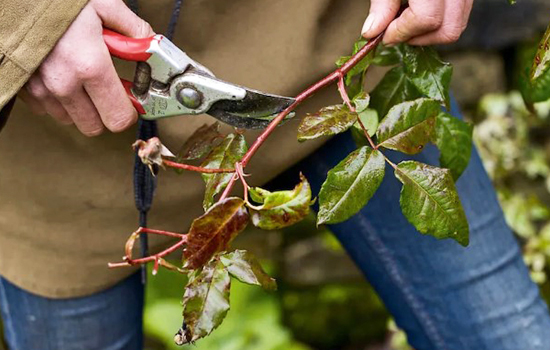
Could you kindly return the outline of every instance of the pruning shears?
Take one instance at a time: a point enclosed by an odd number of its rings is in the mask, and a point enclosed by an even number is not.
[[[291,98],[268,94],[217,79],[211,71],[191,58],[162,34],[142,39],[130,38],[104,28],[103,34],[104,40],[112,56],[128,61],[138,62],[134,82],[122,80],[128,95],[142,119],[153,120],[174,116],[208,114],[225,123],[241,129],[257,129],[266,127],[275,116],[295,101]]]

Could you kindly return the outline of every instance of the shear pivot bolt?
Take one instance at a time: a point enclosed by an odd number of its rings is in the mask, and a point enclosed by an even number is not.
[[[185,88],[180,91],[180,97],[181,101],[185,106],[189,108],[194,109],[198,108],[201,104],[202,101],[201,96],[198,91],[192,88]]]

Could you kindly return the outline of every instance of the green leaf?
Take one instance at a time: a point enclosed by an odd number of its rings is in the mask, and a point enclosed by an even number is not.
[[[440,166],[450,170],[455,181],[459,178],[468,165],[471,156],[472,148],[473,125],[467,123],[458,119],[447,113],[440,113],[436,120],[436,137],[435,142],[440,151]]]
[[[437,101],[444,102],[448,109],[450,109],[450,104],[449,89],[453,70],[452,66],[448,63],[441,61],[437,53],[433,48],[412,46],[405,45],[404,64],[406,73],[410,80],[416,87],[416,88],[426,96]]]
[[[383,155],[378,151],[365,146],[353,152],[345,159],[334,168],[328,172],[327,178],[323,185],[319,194],[319,203],[320,207],[317,221],[318,225],[326,223],[333,224],[345,221],[355,214],[365,206],[376,191],[380,185],[383,179],[385,170],[385,164]]]
[[[260,286],[266,290],[271,291],[277,290],[277,285],[275,280],[266,273],[254,255],[248,251],[240,250],[235,251],[221,256],[221,261],[229,271],[230,275],[242,282],[247,284]]]
[[[380,117],[384,117],[393,106],[402,102],[413,100],[422,97],[421,93],[418,90],[412,83],[405,73],[401,65],[390,70],[370,94],[371,98],[370,107],[376,110]]]
[[[388,47],[389,46],[379,45],[376,51],[375,55],[372,60],[372,64],[380,66],[391,66],[396,65],[402,62],[403,56],[403,45],[405,44],[400,44],[400,45]]]
[[[379,120],[378,113],[373,109],[367,109],[359,113],[359,117],[363,125],[371,137],[375,135],[379,126]],[[363,129],[359,123],[360,122],[356,122],[353,127],[355,129],[364,137]]]
[[[544,35],[542,40],[539,45],[533,64],[531,71],[531,82],[533,83],[547,71],[550,67],[550,24]]]
[[[259,228],[266,230],[275,230],[290,226],[302,220],[309,214],[312,200],[311,186],[303,175],[300,175],[301,181],[292,191],[285,191],[271,192],[258,188],[251,188],[250,191],[253,200],[263,204],[258,207],[250,207],[252,223]]]
[[[467,246],[469,242],[469,226],[456,189],[451,173],[448,169],[439,168],[413,161],[404,161],[398,165],[395,171],[395,175],[403,184],[400,200],[401,207],[404,215],[421,233],[431,235],[439,239],[448,238],[453,238],[463,246]]]
[[[369,94],[365,92],[361,92],[361,93],[354,97],[353,101],[352,101],[355,107],[356,112],[359,113],[365,110],[369,107],[370,101],[370,96]]]
[[[298,141],[301,142],[318,138],[324,136],[339,134],[349,129],[354,124],[357,119],[357,113],[351,112],[347,106],[341,105],[337,105],[333,106],[325,107],[315,114],[308,114],[303,119],[298,129]]]
[[[217,169],[221,168],[228,169],[233,169],[236,162],[240,161],[248,149],[244,136],[240,134],[229,134],[222,142],[222,143],[213,149],[204,161],[201,166],[210,169]],[[202,174],[202,177],[206,184],[206,189],[203,204],[204,209],[206,210],[214,203],[215,197],[220,192],[226,187],[233,176],[233,173],[222,173],[218,174]]]
[[[190,269],[195,269],[199,268],[208,262],[217,253],[228,249],[231,242],[237,235],[245,229],[249,221],[249,216],[243,200],[239,198],[229,198],[217,203],[213,206],[204,214],[200,217],[194,220],[187,236],[187,244],[184,250],[185,264],[185,268]]]
[[[374,54],[370,53],[354,66],[348,73],[345,81],[347,86],[352,85],[353,79],[357,76],[363,75],[370,65]],[[361,38],[356,42],[355,42],[353,51],[351,56],[346,56],[339,58],[336,64],[339,68],[349,61],[353,55],[357,54],[368,42],[368,39]]]
[[[214,148],[216,140],[223,136],[219,133],[220,124],[216,122],[210,125],[205,124],[195,131],[189,138],[182,147],[177,156],[177,160],[194,160],[199,159],[205,156]]]
[[[399,151],[408,154],[416,154],[422,151],[425,145],[432,140],[434,132],[435,120],[441,109],[439,103],[430,99],[421,98],[410,102],[404,102],[393,107],[381,122],[377,134],[379,145],[385,148]]]
[[[352,102],[355,106],[356,111],[358,114],[358,119],[356,123],[354,123],[352,130],[352,137],[356,139],[356,143],[362,146],[368,145],[368,141],[364,135],[363,129],[358,121],[360,120],[370,136],[374,136],[377,130],[379,123],[378,113],[373,109],[368,108],[370,103],[370,95],[365,92],[361,92],[359,95],[355,96]]]
[[[188,339],[192,342],[196,341],[209,335],[222,323],[228,312],[230,307],[230,289],[231,281],[228,270],[224,266],[218,259],[213,259],[199,271],[193,274],[185,290],[183,301],[183,316],[187,327],[186,334]]]
[[[550,99],[550,70],[547,70],[539,76],[533,83],[530,78],[531,70],[530,66],[535,56],[535,49],[530,47],[529,47],[519,51],[518,66],[519,66],[518,81],[518,86],[525,102],[529,109],[533,110],[533,104],[539,102],[543,102]]]

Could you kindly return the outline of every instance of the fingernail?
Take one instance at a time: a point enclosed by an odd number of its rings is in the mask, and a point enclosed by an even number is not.
[[[374,14],[370,14],[367,18],[364,24],[361,32],[363,37],[364,36],[371,30],[375,20],[375,18]]]

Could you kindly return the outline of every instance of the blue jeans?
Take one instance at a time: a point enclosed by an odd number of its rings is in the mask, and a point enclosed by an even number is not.
[[[393,169],[387,165],[385,179],[380,188],[365,208],[346,222],[329,226],[380,296],[400,327],[407,332],[410,344],[417,350],[550,350],[550,317],[547,306],[541,297],[538,288],[531,280],[515,238],[506,223],[491,182],[484,169],[478,154],[474,150],[469,166],[457,183],[457,188],[470,225],[470,245],[466,248],[451,240],[440,240],[418,233],[400,211],[399,200],[402,185],[393,175]],[[314,153],[274,181],[273,188],[291,188],[298,182],[298,175],[301,170],[311,183],[314,193],[318,193],[328,171],[356,148],[351,136],[344,134],[334,138]],[[395,163],[410,158],[437,166],[439,153],[435,147],[428,146],[420,155],[412,157],[393,152],[384,152]],[[451,114],[461,117],[455,104]]]
[[[144,292],[140,274],[136,273],[112,288],[88,297],[59,300],[40,297],[19,288],[4,279],[0,279],[0,303],[4,325],[5,338],[10,350],[139,350],[143,348],[142,313],[144,298]]]
[[[550,350],[550,319],[546,305],[540,296],[538,288],[530,279],[517,243],[505,222],[491,183],[484,170],[478,155],[474,152],[470,165],[457,184],[471,230],[470,245],[465,249],[452,240],[439,241],[429,236],[422,236],[409,224],[399,208],[400,183],[392,176],[390,167],[379,191],[361,212],[344,223],[330,227],[380,295],[400,327],[407,332],[411,345],[417,350]],[[14,286],[4,280],[0,280],[0,303],[5,324],[7,340],[13,350],[126,350],[141,350],[141,310],[143,302],[143,291],[137,274],[109,290],[90,297],[58,301],[37,297]],[[305,174],[317,193],[329,170],[356,147],[350,137],[346,134],[333,139],[305,160],[285,173],[274,182],[277,188],[292,188],[297,180],[299,170]],[[437,164],[438,152],[429,146],[422,154],[413,158],[432,164]],[[386,152],[396,162],[405,157],[396,153]]]

